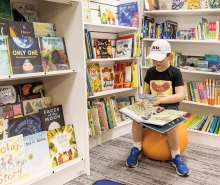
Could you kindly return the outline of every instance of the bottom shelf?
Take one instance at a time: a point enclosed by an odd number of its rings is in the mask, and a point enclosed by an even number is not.
[[[15,182],[16,185],[31,185],[29,184],[35,185],[39,185],[60,184],[64,184],[75,178],[76,178],[81,175],[84,174],[84,166],[85,160],[82,158],[78,157],[78,158],[63,164],[55,168],[49,168],[34,174],[30,176],[26,179],[22,179]]]
[[[102,133],[101,135],[97,135],[90,138],[89,141],[89,147],[92,148],[103,143],[116,138],[123,135],[130,133],[131,133],[132,124],[132,120],[128,120],[130,121],[125,121],[118,123],[118,126],[114,128]]]
[[[220,135],[218,134],[214,134],[198,131],[190,129],[188,129],[189,138],[189,142],[190,142],[206,145],[214,147],[216,147],[220,148]]]

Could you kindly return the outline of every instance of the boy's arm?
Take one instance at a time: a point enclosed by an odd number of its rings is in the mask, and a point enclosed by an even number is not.
[[[150,92],[150,88],[149,84],[145,82],[146,84],[146,88],[145,93],[149,94]]]

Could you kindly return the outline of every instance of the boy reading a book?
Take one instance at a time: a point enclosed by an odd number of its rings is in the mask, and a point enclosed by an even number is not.
[[[146,85],[146,93],[151,94],[157,95],[158,99],[154,102],[154,106],[159,106],[160,108],[157,112],[167,109],[171,109],[178,110],[179,103],[184,99],[184,86],[182,76],[180,70],[175,67],[171,66],[168,59],[169,59],[171,52],[171,46],[166,40],[160,39],[153,42],[151,46],[151,51],[147,58],[153,60],[154,66],[148,69],[145,79]],[[189,170],[180,154],[178,134],[177,126],[172,129],[167,131],[168,139],[168,143],[170,148],[172,159],[172,164],[176,169],[177,174],[181,176],[189,176]],[[143,127],[137,122],[133,121],[132,127],[133,143],[133,147],[128,158],[127,157],[126,165],[129,167],[138,167],[138,159],[141,155],[142,151],[142,141]],[[139,99],[137,103],[143,103]]]

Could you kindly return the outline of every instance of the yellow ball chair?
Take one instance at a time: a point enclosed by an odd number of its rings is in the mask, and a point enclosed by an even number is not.
[[[168,144],[168,140],[167,133],[160,133],[148,128],[144,128],[143,131],[142,147],[143,153],[146,157],[151,159],[165,161],[170,160],[172,159],[170,149]],[[178,130],[179,139],[180,151],[181,155],[184,152],[187,146],[188,142],[188,131],[186,127],[184,122],[177,126]]]

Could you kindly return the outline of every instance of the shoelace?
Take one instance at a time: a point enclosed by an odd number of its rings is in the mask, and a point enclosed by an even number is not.
[[[180,157],[178,157],[177,161],[176,159],[176,164],[179,165],[185,165],[185,164],[182,158]]]

